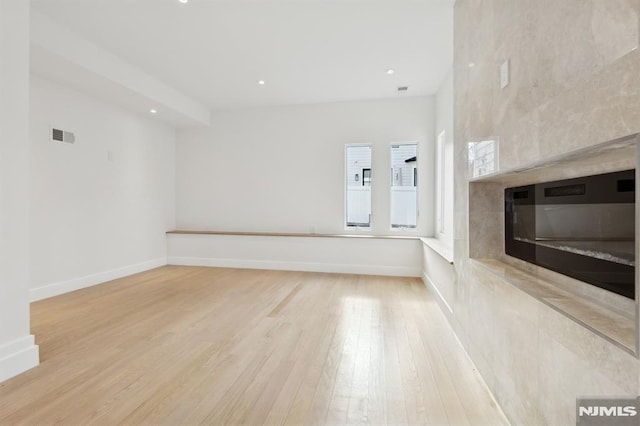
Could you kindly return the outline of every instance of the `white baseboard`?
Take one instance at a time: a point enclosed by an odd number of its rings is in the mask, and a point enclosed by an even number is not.
[[[35,343],[34,335],[28,335],[12,341],[0,346],[0,383],[30,369],[39,365],[39,348]]]
[[[426,273],[422,272],[422,280],[426,287],[435,294],[437,301],[440,306],[441,310],[443,310],[446,315],[451,315],[453,311],[445,299],[440,292],[437,287]]]
[[[88,287],[149,270],[158,267],[166,265],[168,261],[166,257],[159,258],[102,272],[68,280],[54,283],[39,287],[30,289],[30,300],[33,302]]]
[[[340,273],[370,275],[399,276],[408,277],[420,277],[420,268],[377,265],[363,265],[341,264],[318,263],[306,262],[290,262],[266,260],[240,259],[207,258],[191,257],[179,257],[173,256],[168,258],[168,264],[173,265],[219,267],[253,269],[280,270],[334,273]]]

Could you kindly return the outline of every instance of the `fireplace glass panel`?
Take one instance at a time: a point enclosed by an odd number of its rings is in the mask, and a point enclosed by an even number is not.
[[[536,206],[536,244],[574,253],[593,257],[618,263],[634,266],[635,262],[634,235],[635,209],[633,204],[586,204],[550,205]]]
[[[505,193],[505,252],[511,255],[627,297],[635,298],[635,171],[627,171],[507,189]]]

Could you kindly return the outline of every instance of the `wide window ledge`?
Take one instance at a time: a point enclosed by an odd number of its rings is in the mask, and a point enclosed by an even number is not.
[[[430,237],[423,237],[419,239],[423,242],[424,246],[425,245],[443,258],[449,263],[452,264],[454,263],[453,248],[440,240],[436,238]]]
[[[331,238],[346,238],[369,239],[384,239],[419,240],[419,236],[395,235],[382,235],[360,234],[329,234],[307,233],[289,233],[267,232],[254,232],[232,231],[197,230],[196,230],[175,230],[166,232],[169,235],[210,235],[233,236],[273,237],[308,237]]]
[[[623,313],[605,305],[600,304],[593,300],[562,290],[552,283],[523,270],[498,260],[492,259],[471,259],[471,262],[487,270],[505,282],[512,285],[565,316],[631,354],[635,356],[636,343],[635,334],[635,320],[629,317]]]

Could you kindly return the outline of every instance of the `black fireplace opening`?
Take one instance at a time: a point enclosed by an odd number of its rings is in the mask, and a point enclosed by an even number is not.
[[[617,172],[505,189],[505,250],[506,254],[557,272],[631,299],[635,299],[635,169]]]

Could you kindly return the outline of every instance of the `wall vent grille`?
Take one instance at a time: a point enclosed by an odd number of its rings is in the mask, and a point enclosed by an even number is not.
[[[58,142],[68,143],[72,144],[75,143],[75,137],[74,133],[62,130],[52,127],[50,135],[51,137],[51,141]]]

